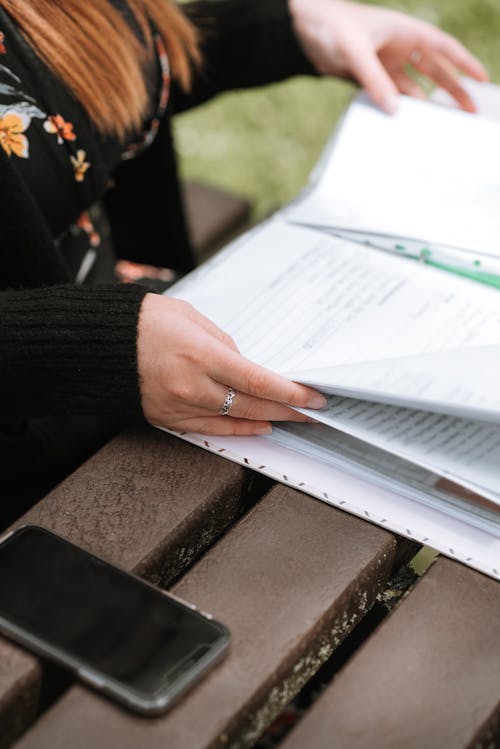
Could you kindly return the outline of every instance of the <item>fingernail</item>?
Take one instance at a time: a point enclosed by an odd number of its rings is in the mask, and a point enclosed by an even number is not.
[[[383,106],[384,110],[391,114],[395,113],[399,106],[399,100],[398,96],[394,95],[390,95],[383,100]]]
[[[254,430],[254,434],[257,435],[268,435],[272,433],[272,427],[270,426],[264,426],[262,427],[258,427]]]
[[[315,409],[320,409],[326,407],[326,400],[323,396],[319,395],[313,395],[307,404],[307,407]]]

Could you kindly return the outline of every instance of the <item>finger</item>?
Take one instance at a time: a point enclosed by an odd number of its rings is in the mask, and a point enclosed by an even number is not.
[[[388,113],[394,113],[398,106],[398,89],[385,69],[375,51],[363,41],[353,44],[351,39],[350,49],[345,51],[352,74],[366,91],[375,104]]]
[[[304,422],[308,422],[312,421],[309,417],[285,405],[268,400],[253,397],[242,393],[236,392],[236,393],[230,413],[231,418],[242,418],[248,420],[285,421]]]
[[[227,386],[217,382],[206,376],[199,379],[193,384],[180,381],[171,387],[170,398],[174,399],[177,418],[211,417],[221,413],[222,408],[225,404],[229,390]],[[310,417],[291,408],[284,403],[253,396],[233,389],[233,394],[227,414],[234,418],[240,418],[259,421],[285,421],[306,422],[313,421]]]
[[[440,53],[461,72],[479,81],[487,81],[489,77],[488,73],[481,62],[463,45],[452,35],[431,24],[422,21],[416,24],[413,18],[413,23],[409,27],[406,23],[406,31],[401,30],[400,39],[404,39],[405,43],[423,51]]]
[[[272,431],[272,427],[270,423],[265,421],[248,421],[241,419],[229,419],[223,416],[214,416],[202,418],[197,417],[185,420],[169,428],[181,432],[195,432],[208,435],[231,436],[253,436],[270,434]]]
[[[427,95],[421,86],[410,78],[404,71],[394,71],[391,77],[401,93],[419,99],[426,99]]]
[[[233,418],[242,418],[247,420],[268,421],[286,421],[307,422],[311,421],[310,417],[290,408],[284,404],[260,398],[254,397],[238,391],[234,392],[229,414]],[[225,402],[228,391],[228,387],[207,378],[194,390],[184,386],[176,391],[176,399],[180,407],[179,411],[187,417],[198,416],[212,416],[219,413]]]
[[[451,62],[454,66],[465,74],[479,81],[487,81],[489,77],[488,73],[480,61],[475,57],[456,39],[452,36],[443,32],[438,31],[436,40],[433,45],[435,49]]]
[[[214,350],[214,355],[210,363],[208,374],[216,381],[223,382],[237,391],[264,399],[298,407],[318,409],[323,408],[326,404],[325,398],[315,390],[291,381],[263,367],[252,362],[238,354],[225,348],[224,350]]]
[[[462,109],[472,112],[476,111],[476,106],[473,100],[461,83],[456,71],[448,60],[441,55],[434,55],[430,57],[424,55],[416,66],[419,72],[425,75],[437,85],[444,89],[455,99]]]
[[[229,414],[231,418],[238,418],[247,420],[268,421],[283,421],[306,422],[313,421],[309,417],[283,404],[272,401],[254,397],[235,390]],[[227,389],[219,385],[220,389],[218,398],[214,410],[219,411],[225,400]]]

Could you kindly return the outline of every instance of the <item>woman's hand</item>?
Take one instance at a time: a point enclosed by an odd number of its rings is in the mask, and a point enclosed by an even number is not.
[[[232,339],[188,303],[156,294],[146,294],[141,309],[138,332],[138,365],[143,411],[146,418],[153,425],[180,431],[193,431],[207,434],[230,435],[266,434],[271,431],[270,421],[278,420],[311,421],[307,417],[289,408],[286,404],[317,409],[324,405],[324,397],[308,388],[292,382],[262,367],[252,363],[240,355]],[[224,416],[219,413],[230,387],[235,391],[234,401],[229,414]]]
[[[428,23],[398,11],[341,0],[288,0],[296,32],[304,51],[319,73],[355,79],[367,92],[374,102],[387,112],[395,112],[399,93],[421,98],[426,96],[422,88],[406,73],[408,65],[450,93],[462,108],[468,111],[475,111],[475,104],[460,84],[457,71],[481,81],[489,79],[485,69],[455,38]]]

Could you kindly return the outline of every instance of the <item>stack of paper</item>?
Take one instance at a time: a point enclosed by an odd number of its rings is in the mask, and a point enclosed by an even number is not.
[[[370,104],[364,95],[360,95],[349,108],[320,162],[310,189],[287,213],[290,220],[309,225],[335,229],[343,235],[363,239],[377,237],[397,244],[407,240],[420,246],[456,248],[488,258],[500,258],[500,171],[499,122],[482,115],[475,115],[402,96],[396,115],[387,115]]]
[[[310,412],[321,424],[276,424],[271,437],[211,438],[189,434],[181,436],[387,528],[413,538],[490,575],[500,577],[500,292],[493,287],[360,243],[359,239],[378,232],[397,241],[436,238],[436,246],[500,255],[500,213],[493,209],[494,195],[500,196],[500,125],[477,115],[469,115],[435,104],[405,100],[393,119],[360,100],[353,104],[315,174],[311,188],[292,205],[234,243],[170,289],[169,294],[187,300],[233,337],[242,353],[258,363],[329,394],[326,410]],[[411,139],[442,139],[446,130],[451,149],[419,148]],[[353,148],[363,137],[366,149]],[[472,231],[480,216],[480,232]],[[476,167],[475,158],[488,162]]]

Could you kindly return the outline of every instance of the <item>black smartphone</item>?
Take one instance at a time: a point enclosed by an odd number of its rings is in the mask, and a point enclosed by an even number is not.
[[[0,539],[0,632],[33,651],[70,669],[85,682],[123,704],[143,714],[159,714],[167,709],[226,653],[230,640],[229,629],[208,614],[130,574],[39,526],[25,525]]]

